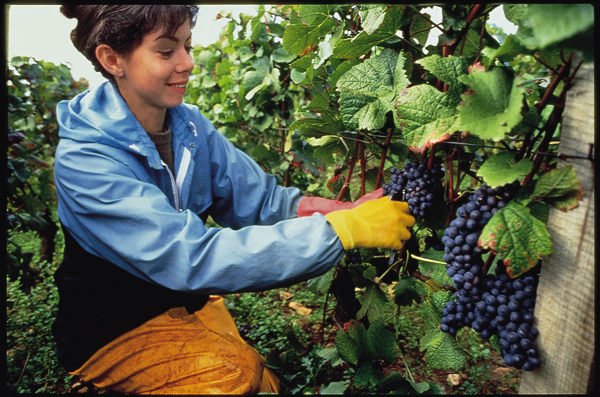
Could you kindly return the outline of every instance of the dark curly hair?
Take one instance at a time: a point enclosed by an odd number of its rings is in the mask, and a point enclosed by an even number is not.
[[[69,19],[74,18],[78,21],[76,28],[71,31],[71,40],[78,51],[82,53],[104,77],[114,82],[114,77],[103,68],[95,56],[96,47],[101,44],[106,44],[118,53],[126,58],[140,45],[144,36],[160,29],[168,36],[173,36],[179,27],[189,19],[192,29],[195,25],[199,6],[191,5],[61,5],[60,12]]]

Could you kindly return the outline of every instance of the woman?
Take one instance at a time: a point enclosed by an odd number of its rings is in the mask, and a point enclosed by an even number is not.
[[[191,32],[198,10],[196,6],[61,6],[63,15],[79,20],[70,37],[75,45],[109,81],[56,106],[61,140],[56,151],[55,174],[59,217],[65,237],[64,260],[54,276],[60,295],[59,311],[53,329],[60,363],[70,372],[94,384],[125,393],[192,394],[278,392],[278,379],[265,366],[265,359],[243,341],[219,294],[264,290],[286,286],[321,275],[337,264],[346,249],[361,247],[400,248],[414,222],[405,203],[389,201],[378,190],[351,204],[303,196],[298,189],[277,186],[274,177],[263,172],[252,159],[232,146],[195,107],[181,103],[194,65],[191,55]],[[209,215],[223,228],[208,228],[204,223]]]

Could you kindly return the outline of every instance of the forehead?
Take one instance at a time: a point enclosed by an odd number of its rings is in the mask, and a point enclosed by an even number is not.
[[[161,25],[151,32],[144,36],[144,41],[149,41],[153,42],[162,39],[167,39],[173,41],[188,41],[191,37],[190,19],[187,19],[182,25],[178,27],[176,31],[171,27],[165,25]]]

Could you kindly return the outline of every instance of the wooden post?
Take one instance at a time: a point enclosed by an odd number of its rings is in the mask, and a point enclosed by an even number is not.
[[[588,159],[566,158],[566,162],[559,159],[558,168],[572,163],[579,179],[584,193],[578,207],[565,213],[551,208],[548,227],[553,246],[553,254],[543,262],[535,308],[535,324],[540,332],[537,341],[543,366],[535,371],[523,373],[519,394],[541,393],[546,394],[583,394],[592,392],[594,381],[595,337],[595,317],[594,196],[594,163]],[[584,63],[577,73],[573,86],[568,92],[562,124],[562,132],[559,152],[568,156],[593,156],[589,146],[594,144],[594,63]]]

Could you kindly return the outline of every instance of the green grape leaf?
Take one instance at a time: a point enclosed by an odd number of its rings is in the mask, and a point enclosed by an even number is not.
[[[385,318],[380,318],[373,322],[372,322],[367,331],[367,346],[370,357],[375,360],[383,360],[389,363],[393,363],[397,354],[398,350],[396,346],[396,337],[392,332],[385,328]]]
[[[430,301],[428,301],[422,305],[423,315],[425,322],[425,327],[426,331],[437,329],[441,324],[441,315],[433,307]]]
[[[310,48],[317,45],[320,39],[337,27],[337,23],[330,18],[330,14],[336,11],[338,6],[324,4],[320,5],[312,4],[304,4],[299,7],[301,23],[288,25],[285,30],[282,44],[285,51],[289,54],[299,54]]]
[[[339,331],[337,334],[336,339],[334,344],[337,350],[340,357],[347,363],[356,365],[360,356],[360,349],[357,343],[349,334],[342,331]]]
[[[497,40],[484,29],[483,32],[483,36],[481,36],[483,22],[480,20],[476,20],[470,27],[465,38],[465,44],[461,56],[470,60],[478,56],[481,47],[486,47],[497,48],[500,46]]]
[[[292,139],[292,147],[289,152],[290,156],[286,155],[291,162],[294,167],[301,167],[302,170],[318,178],[320,174],[320,171],[325,171],[325,164],[319,159],[314,156],[314,148],[309,145],[304,145],[302,140],[294,137],[296,139]]]
[[[477,172],[477,176],[481,177],[492,189],[515,181],[520,176],[526,175],[532,170],[533,166],[532,162],[528,159],[522,159],[517,164],[513,164],[515,153],[506,151],[505,152],[501,152],[488,159],[482,164]]]
[[[441,314],[441,312],[444,307],[449,301],[453,300],[453,293],[450,291],[440,291],[433,294],[429,297],[429,302],[433,305],[431,306]]]
[[[322,275],[309,280],[306,283],[308,289],[315,294],[324,294],[328,291],[332,281],[335,270],[335,266],[329,270],[329,271]]]
[[[320,390],[320,394],[326,395],[339,394],[344,394],[344,393],[350,384],[350,380],[344,380],[346,381],[333,382],[326,386],[321,388]]]
[[[289,63],[293,61],[297,58],[297,55],[293,54],[289,54],[281,47],[277,47],[273,53],[272,56],[273,61],[279,63]]]
[[[316,95],[311,101],[305,108],[305,110],[310,110],[325,109],[329,108],[329,104],[328,100],[325,96],[321,95]],[[292,71],[292,75],[293,73],[295,71]]]
[[[531,35],[524,42],[525,46],[531,49],[541,49],[553,44],[556,44],[588,29],[594,26],[594,6],[590,4],[529,4],[526,9],[526,13],[521,24],[531,30]]]
[[[456,107],[460,101],[460,97],[449,92],[443,93],[431,86],[423,84],[408,88],[400,94],[395,106],[395,115],[394,120],[397,127],[402,128],[404,137],[411,150],[423,153],[428,148],[435,144],[449,139],[451,135],[459,129],[457,116],[458,112]]]
[[[257,59],[255,59],[251,62],[251,66],[256,70],[249,71],[244,74],[243,79],[243,84],[244,88],[247,92],[252,90],[256,87],[265,82],[265,80],[268,76],[271,68],[269,58],[265,56]]]
[[[458,344],[455,338],[444,332],[439,329],[435,329],[427,333],[420,341],[420,351],[426,351],[425,358],[428,364],[434,368],[447,370],[451,369],[456,371],[465,367],[467,359],[465,354]]]
[[[350,380],[342,380],[344,381],[336,382],[332,382],[326,386],[321,388],[320,394],[326,395],[333,394],[344,394],[344,393],[350,384]]]
[[[383,22],[387,11],[387,5],[368,4],[364,4],[361,8],[360,13],[361,21],[361,25],[365,32],[371,34],[376,31]]]
[[[526,4],[503,4],[503,10],[504,14],[507,20],[516,25],[520,25],[524,19],[528,5]]]
[[[443,26],[447,29],[451,29],[455,31],[459,31],[466,26],[466,21],[458,15],[455,15],[452,11],[447,8],[443,8],[442,10],[443,22]]]
[[[546,225],[548,224],[549,216],[550,206],[540,201],[533,200],[526,204],[529,209],[532,216],[540,221]]]
[[[544,255],[550,255],[552,251],[552,246],[549,235],[544,224],[531,215],[529,208],[512,201],[494,215],[483,229],[478,242],[479,246],[501,255],[507,268],[507,272],[510,277],[516,277],[534,267]]]
[[[259,144],[254,147],[251,153],[252,157],[258,162],[263,161],[273,162],[281,160],[281,155],[278,151],[271,149],[268,145],[264,144]]]
[[[336,340],[334,344],[341,358],[349,364],[358,364],[358,360],[366,355],[367,349],[367,332],[364,326],[360,323],[355,322],[351,322],[345,324],[343,329],[338,331],[336,335]]]
[[[357,95],[353,93],[342,92],[340,96],[340,108],[342,119],[347,127],[354,130],[358,129],[373,130],[382,128],[386,120],[386,115],[391,109],[390,98],[378,98],[361,95]]]
[[[299,130],[300,135],[307,137],[312,137],[319,138],[328,135],[335,135],[344,130],[343,122],[338,114],[322,111],[323,118],[308,118],[295,120],[289,127],[290,130]]]
[[[352,59],[343,62],[335,69],[331,76],[330,82],[330,86],[332,89],[336,89],[338,80],[347,72],[353,67],[361,63],[360,59]]]
[[[413,22],[410,29],[410,35],[411,39],[416,40],[420,45],[424,47],[429,37],[429,30],[432,26],[430,22],[421,16],[417,16]],[[432,17],[428,14],[424,13],[422,15],[430,19]]]
[[[409,380],[410,383],[414,389],[418,394],[422,394],[431,389],[431,383],[425,382],[423,382],[417,383],[411,380]]]
[[[418,261],[419,270],[422,275],[430,278],[442,287],[448,287],[453,286],[452,279],[446,274],[446,268],[444,264],[435,263],[419,260]],[[419,255],[423,258],[434,260],[440,262],[444,262],[443,259],[444,252],[431,248]]]
[[[499,48],[484,47],[482,50],[483,59],[483,63],[487,70],[493,63],[497,57],[500,61],[511,61],[516,56],[520,54],[529,52],[520,42],[514,34],[510,34],[505,40]]]
[[[550,205],[564,212],[576,208],[583,195],[580,182],[574,170],[573,164],[567,166],[555,169],[541,176],[537,181],[535,188],[531,194],[530,198],[541,198]]]
[[[345,125],[353,129],[361,129],[374,130],[384,127],[387,112],[392,110],[392,104],[395,97],[408,86],[409,82],[403,68],[405,60],[401,52],[398,56],[393,50],[385,49],[379,55],[353,67],[337,80],[337,89],[341,91],[340,102],[340,112]]]
[[[368,388],[373,387],[380,381],[384,378],[384,374],[381,371],[374,367],[372,363],[366,362],[361,362],[356,371],[354,377],[354,386],[361,388],[363,387]]]
[[[403,5],[396,4],[389,5],[382,24],[370,35],[365,29],[355,37],[338,41],[332,56],[336,58],[347,59],[360,57],[369,51],[375,46],[380,45],[386,41],[397,37],[396,34],[401,27],[410,21],[411,13],[405,11],[407,6]]]
[[[411,306],[414,301],[420,302],[421,298],[420,293],[420,289],[418,286],[416,277],[408,277],[400,280],[398,282],[394,288],[394,300],[397,305],[402,306]]]
[[[541,176],[537,182],[531,198],[558,198],[575,193],[582,195],[581,183],[575,173],[573,165],[568,165],[568,166],[557,168]]]
[[[525,91],[520,85],[521,79],[513,76],[509,70],[503,67],[495,67],[487,72],[473,70],[471,74],[460,76],[459,80],[468,85],[471,89],[462,95],[463,102],[459,107],[459,117],[460,129],[485,139],[491,139],[497,142],[504,138],[505,134],[510,132],[522,119],[520,112],[522,108]]]
[[[385,312],[389,301],[385,293],[380,288],[379,284],[372,284],[367,286],[361,300],[361,307],[356,316],[360,320],[365,314],[371,323],[381,318]]]
[[[260,39],[266,32],[264,25],[261,20],[262,15],[257,15],[256,17],[252,18],[247,26],[250,31],[250,40],[256,42],[260,41]]]
[[[448,85],[448,92],[452,92],[449,95],[453,96],[462,93],[466,86],[458,80],[459,76],[468,74],[468,63],[464,57],[457,57],[451,56],[443,58],[436,54],[435,54],[428,57],[417,60],[415,63],[419,64],[428,71]]]
[[[376,267],[368,263],[362,263],[360,264],[348,264],[347,267],[352,277],[354,284],[357,288],[364,288],[376,284],[375,279],[377,276],[377,271]]]
[[[296,60],[290,64],[290,68],[294,70],[298,70],[300,72],[305,72],[310,69],[313,63],[314,58],[315,58],[314,54],[311,53],[310,55],[306,55]]]
[[[321,159],[325,164],[331,164],[335,163],[335,159],[333,157],[333,153],[348,153],[348,148],[340,137],[336,136],[326,136],[318,139],[316,138],[307,138],[307,142],[311,145],[316,146],[314,152],[314,156]]]

